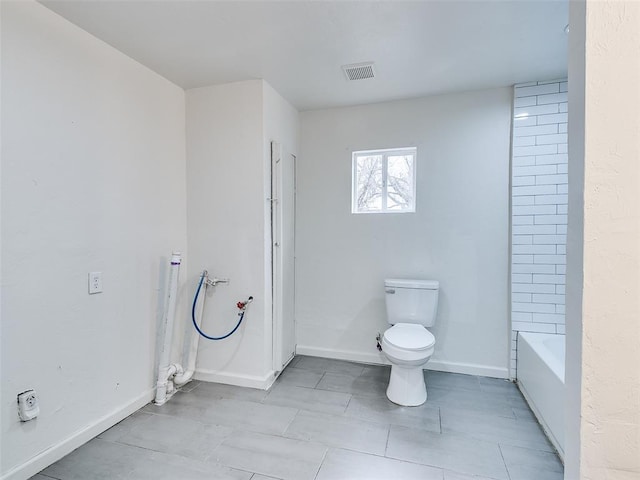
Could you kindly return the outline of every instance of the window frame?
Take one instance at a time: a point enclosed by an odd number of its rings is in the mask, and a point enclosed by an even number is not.
[[[397,148],[353,151],[352,152],[352,186],[351,191],[352,197],[351,214],[386,214],[409,213],[415,213],[417,203],[416,199],[417,193],[416,185],[417,167],[417,147],[401,147]],[[365,157],[367,156],[382,156],[382,204],[380,210],[359,210],[357,205],[358,189],[357,161],[359,157]],[[412,170],[412,200],[410,208],[391,210],[387,208],[387,200],[388,184],[387,180],[388,174],[388,157],[393,156],[402,156],[408,154],[413,154]]]

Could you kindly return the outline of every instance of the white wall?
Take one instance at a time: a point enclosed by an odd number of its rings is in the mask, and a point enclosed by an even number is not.
[[[511,298],[512,302],[512,325],[511,376],[515,378],[517,356],[516,345],[517,331],[565,334],[565,284],[568,187],[567,120],[567,80],[531,82],[514,86],[514,118],[512,160],[512,266]]]
[[[640,4],[633,2],[604,2],[590,0],[571,3],[570,91],[570,180],[567,285],[567,347],[568,429],[565,479],[637,479],[640,475],[640,165],[640,88]]]
[[[35,2],[2,2],[2,373],[1,478],[26,478],[152,399],[155,369],[156,326],[164,297],[163,285],[170,250],[186,248],[185,140],[184,91]],[[16,393],[35,387],[40,399],[40,415],[35,421],[19,423],[16,410]],[[91,271],[103,271],[104,293],[88,296],[86,275]]]
[[[375,362],[383,362],[375,347],[375,334],[386,329],[383,281],[386,277],[431,278],[441,281],[439,311],[435,328],[436,350],[428,368],[506,377],[508,373],[509,329],[508,321],[509,163],[512,89],[504,88],[355,107],[305,112],[301,113],[301,154],[298,164],[297,245],[296,295],[298,352],[333,357]],[[417,212],[413,214],[351,214],[351,151],[417,145]]]
[[[252,295],[255,299],[248,309],[242,326],[233,336],[223,341],[202,340],[199,349],[196,378],[255,387],[265,388],[273,378],[272,361],[270,224],[270,208],[267,199],[270,195],[270,140],[280,136],[290,150],[296,148],[296,111],[261,79],[223,85],[187,90],[187,151],[188,231],[191,272],[189,278],[192,296],[202,269],[207,269],[211,275],[231,278],[230,283],[209,290],[202,327],[209,335],[218,336],[230,331],[237,321],[236,302]]]

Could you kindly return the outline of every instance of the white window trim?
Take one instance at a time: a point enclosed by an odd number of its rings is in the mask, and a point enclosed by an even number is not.
[[[415,213],[417,201],[416,180],[417,152],[417,147],[402,147],[400,148],[371,150],[355,151],[352,152],[352,208],[351,210],[353,214],[386,214]],[[387,198],[388,157],[397,155],[400,156],[405,155],[410,152],[413,156],[413,176],[413,200],[410,208],[399,210],[388,210],[386,206]],[[382,155],[382,210],[377,210],[358,211],[357,207],[357,158],[372,155]]]

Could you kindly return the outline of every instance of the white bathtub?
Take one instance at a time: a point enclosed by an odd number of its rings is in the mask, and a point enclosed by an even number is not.
[[[517,343],[517,381],[520,389],[540,423],[562,459],[564,460],[564,406],[565,336],[561,335],[519,332]]]

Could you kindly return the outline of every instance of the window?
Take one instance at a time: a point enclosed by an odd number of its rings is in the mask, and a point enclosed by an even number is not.
[[[413,147],[382,150],[360,151],[352,153],[352,213],[398,213],[415,212],[415,181],[416,159],[417,149]]]

